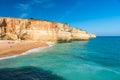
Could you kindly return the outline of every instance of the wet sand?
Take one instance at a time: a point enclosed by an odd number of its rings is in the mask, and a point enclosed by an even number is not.
[[[48,46],[48,44],[44,43],[46,42],[34,41],[11,41],[5,40],[7,41],[3,40],[4,41],[0,40],[0,58],[9,57],[10,56],[19,55],[31,49],[34,49],[35,48]]]

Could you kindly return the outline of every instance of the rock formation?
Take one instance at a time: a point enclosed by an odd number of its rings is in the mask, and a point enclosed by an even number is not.
[[[0,20],[0,39],[7,40],[39,40],[46,41],[61,42],[65,42],[63,41],[68,42],[74,40],[88,40],[90,38],[94,38],[97,37],[93,34],[90,34],[83,30],[78,29],[70,27],[69,25],[61,23],[47,21],[39,20],[28,19],[12,18],[7,18],[1,17]]]

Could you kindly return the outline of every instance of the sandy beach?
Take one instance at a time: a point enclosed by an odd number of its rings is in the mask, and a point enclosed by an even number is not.
[[[46,42],[34,41],[13,41],[5,40],[7,41],[3,40],[0,40],[0,58],[9,57],[10,56],[19,55],[27,51],[35,48],[48,46],[48,44],[44,43]]]

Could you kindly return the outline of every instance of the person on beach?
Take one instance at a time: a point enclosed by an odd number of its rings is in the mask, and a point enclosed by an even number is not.
[[[14,43],[15,42],[9,42],[7,43],[11,46],[9,47],[12,48]]]

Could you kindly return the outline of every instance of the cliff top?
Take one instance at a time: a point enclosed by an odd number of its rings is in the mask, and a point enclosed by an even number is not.
[[[10,17],[0,17],[1,18],[6,18],[17,19],[30,20],[40,21],[44,21],[56,23],[64,24],[68,25],[68,23],[62,22],[53,21],[44,19],[40,19],[32,18],[33,17],[29,18],[22,18]]]

